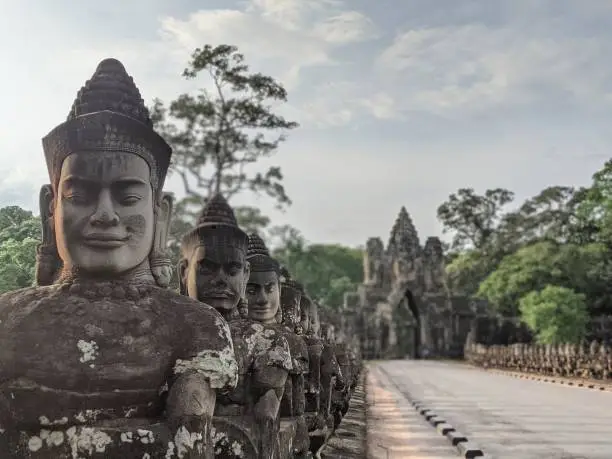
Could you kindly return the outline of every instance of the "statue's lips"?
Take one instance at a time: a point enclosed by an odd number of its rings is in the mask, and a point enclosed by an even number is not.
[[[116,248],[120,247],[126,243],[129,237],[121,237],[116,235],[106,234],[93,234],[84,237],[83,240],[84,244],[96,248]]]
[[[233,296],[231,292],[206,292],[205,294],[205,298],[210,299],[229,299]]]

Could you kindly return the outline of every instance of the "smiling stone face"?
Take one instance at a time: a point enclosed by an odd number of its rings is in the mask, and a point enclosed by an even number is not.
[[[150,177],[150,168],[146,161],[135,154],[110,151],[72,154],[64,160],[57,186],[53,208],[53,216],[58,252],[64,264],[64,269],[103,275],[117,275],[135,268],[146,261],[151,250],[155,228],[153,192]]]
[[[234,247],[208,245],[206,240],[200,245],[194,249],[184,275],[188,295],[212,306],[219,311],[231,311],[236,308],[240,299],[244,294],[248,273],[247,265],[244,251]]]
[[[274,323],[280,307],[280,287],[278,274],[273,271],[263,271],[261,272],[251,272],[247,286],[246,295],[248,302],[248,317],[254,320],[265,323]]]

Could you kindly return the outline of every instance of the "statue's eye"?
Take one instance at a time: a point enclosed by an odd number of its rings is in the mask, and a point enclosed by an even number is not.
[[[70,202],[78,205],[87,204],[89,200],[87,195],[88,194],[84,193],[71,192],[64,195],[64,198]]]
[[[122,196],[120,200],[120,203],[125,206],[128,206],[133,205],[137,203],[142,199],[141,196],[135,195],[128,195],[126,196]]]

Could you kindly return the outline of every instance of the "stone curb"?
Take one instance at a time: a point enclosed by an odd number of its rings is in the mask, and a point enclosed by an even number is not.
[[[405,393],[403,394],[410,402],[417,412],[427,420],[441,435],[445,436],[452,445],[456,447],[460,456],[467,459],[479,458],[486,459],[485,455],[481,448],[474,443],[468,440],[467,437],[458,431],[441,416],[431,409],[425,404],[412,398]]]
[[[570,378],[558,376],[548,376],[536,374],[522,373],[509,370],[491,369],[479,367],[474,367],[488,372],[505,375],[518,379],[523,379],[558,384],[567,386],[602,391],[612,391],[612,384],[605,383],[589,380],[572,379]]]
[[[315,457],[318,459],[362,459],[366,457],[367,420],[366,411],[366,386],[365,382],[368,369],[363,365],[359,377],[359,381],[349,403],[349,408],[338,427],[325,445]]]

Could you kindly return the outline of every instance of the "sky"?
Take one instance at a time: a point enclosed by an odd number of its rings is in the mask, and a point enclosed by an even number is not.
[[[482,193],[486,188],[503,187],[514,191],[518,202],[551,185],[585,185],[610,156],[612,139],[612,2],[601,0],[249,0],[107,0],[103,2],[88,0],[0,0],[0,88],[0,206],[19,205],[38,212],[38,189],[48,181],[40,139],[65,119],[77,92],[104,57],[120,58],[148,104],[156,97],[168,102],[183,93],[207,86],[205,81],[187,82],[180,76],[194,48],[208,44],[236,44],[253,70],[269,74],[284,84],[290,97],[281,113],[301,124],[265,165],[280,165],[285,176],[284,185],[294,204],[282,213],[266,197],[238,196],[232,203],[259,206],[275,225],[288,224],[298,227],[309,241],[359,245],[375,235],[385,240],[402,205],[408,209],[423,242],[427,236],[443,234],[435,212],[439,204],[460,187],[471,187]],[[181,196],[181,184],[172,176],[165,187]]]

